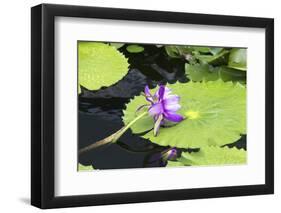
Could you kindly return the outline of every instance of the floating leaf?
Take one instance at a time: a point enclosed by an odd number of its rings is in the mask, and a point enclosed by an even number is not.
[[[122,53],[121,53],[114,47],[107,44],[94,42],[78,42],[79,53],[78,58],[79,58],[79,62],[78,66],[79,70],[79,84],[86,88],[90,90],[95,90],[99,89],[103,86],[109,86],[120,80],[123,76],[124,77],[128,70],[128,64],[127,60]]]
[[[90,171],[94,169],[92,165],[86,166],[83,165],[79,163],[78,166],[78,171]]]
[[[228,50],[224,50],[219,53],[215,55],[202,55],[198,54],[194,56],[202,63],[205,64],[207,64],[205,63],[215,65],[224,64],[226,62],[228,54],[229,54],[229,51]]]
[[[237,70],[224,66],[214,67],[210,65],[206,64],[197,64],[191,65],[187,63],[186,62],[185,69],[188,78],[193,81],[197,82],[202,81],[214,81],[220,79],[224,81],[237,81],[242,82],[244,83],[246,79],[246,75],[245,72]]]
[[[186,46],[181,46],[167,45],[169,46],[165,46],[166,53],[171,57],[174,58],[178,58],[185,57],[187,55],[192,53],[193,49],[192,47]]]
[[[209,48],[210,52],[214,55],[216,55],[222,51],[223,50],[225,49],[223,48]]]
[[[200,47],[192,46],[191,48],[196,51],[203,53],[209,53],[210,52],[210,48],[208,47]]]
[[[196,82],[205,80],[206,81],[211,81],[218,80],[220,76],[219,75],[218,71],[214,69],[211,69],[211,66],[207,64],[199,64],[191,65],[186,63],[185,66],[185,70],[188,78],[191,80]]]
[[[133,53],[139,53],[144,51],[144,47],[143,47],[139,45],[128,45],[130,46],[126,46],[128,47],[126,48],[128,52]]]
[[[243,84],[247,83],[246,82],[246,73],[243,71],[238,70],[234,69],[224,66],[219,66],[221,67],[217,67],[216,69],[219,74],[221,79],[224,81],[231,81],[235,82],[238,81]]]
[[[169,85],[167,85],[173,92],[181,97],[180,103],[182,107],[179,111],[179,113],[187,118],[185,120],[171,127],[160,129],[159,135],[154,136],[152,130],[142,136],[143,137],[150,140],[155,143],[164,146],[168,146],[182,148],[196,148],[209,145],[217,145],[219,146],[231,143],[236,141],[241,137],[240,135],[246,133],[246,88],[239,83],[233,84],[231,81],[226,83],[220,80],[216,81],[213,81],[198,83],[191,82],[183,84],[178,83]],[[124,112],[123,121],[126,124],[134,118],[137,107],[148,103],[143,96],[137,96],[127,104],[127,108]],[[147,131],[152,129],[154,122],[148,115],[131,126],[131,130],[135,133]]]
[[[246,71],[247,67],[247,50],[245,49],[232,48],[230,52],[228,65],[229,67],[244,71]]]
[[[123,111],[124,115],[123,117],[123,121],[126,125],[136,118],[137,114],[136,110],[141,106],[145,104],[147,104],[147,102],[144,96],[136,96],[135,98],[131,100],[129,104],[126,105],[126,110]],[[150,130],[154,127],[154,122],[153,118],[149,115],[143,117],[134,124],[131,127],[134,133],[140,133]]]
[[[224,147],[218,147],[211,146],[207,147],[201,148],[199,152],[193,152],[191,153],[187,152],[183,152],[181,157],[177,160],[178,164],[187,165],[197,166],[208,165],[216,165],[245,164],[247,160],[247,152],[243,149],[237,149],[236,147],[232,148]]]
[[[81,88],[79,84],[78,86],[78,94],[82,93],[81,92]]]
[[[124,46],[126,44],[122,43],[118,43],[114,42],[115,43],[110,43],[110,45],[116,48],[117,49],[118,49]]]
[[[192,47],[195,52],[203,53],[206,54],[211,53],[212,55],[216,55],[223,51],[225,49],[223,48],[207,47],[196,47],[194,46]]]
[[[185,164],[179,161],[173,161],[169,160],[167,163],[167,167],[174,167],[185,166]]]
[[[218,64],[228,63],[227,62],[227,56],[229,52],[229,51],[222,48],[201,47],[199,46],[189,46],[172,45],[168,46],[164,46],[167,53],[170,57],[177,58],[186,58],[187,60],[188,61],[194,57],[198,59],[201,63]]]

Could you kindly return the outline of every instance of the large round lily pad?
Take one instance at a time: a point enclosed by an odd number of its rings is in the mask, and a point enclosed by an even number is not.
[[[243,149],[232,148],[224,147],[223,148],[219,147],[210,146],[208,147],[201,148],[199,152],[194,152],[190,153],[186,152],[183,152],[181,157],[176,160],[178,161],[170,161],[168,162],[168,166],[195,166],[216,165],[222,165],[245,164],[247,160],[247,152]]]
[[[82,86],[90,90],[95,90],[99,89],[103,86],[109,86],[115,83],[121,79],[125,76],[128,70],[129,65],[125,56],[121,53],[114,47],[107,44],[95,42],[78,42],[78,62],[79,84]]]
[[[152,130],[142,136],[143,137],[150,140],[154,143],[164,146],[168,146],[182,148],[197,148],[212,145],[219,146],[235,142],[241,137],[241,134],[246,134],[246,90],[244,86],[238,83],[224,82],[221,80],[214,81],[198,83],[192,82],[182,84],[179,83],[166,85],[171,89],[173,93],[179,95],[181,108],[178,113],[185,116],[185,120],[177,124],[170,127],[161,127],[158,135],[154,136]],[[135,111],[139,105],[147,104],[147,102],[143,96],[137,96],[127,106],[127,108],[124,112],[123,120],[126,125],[131,120],[136,116]],[[137,133],[147,131],[153,128],[153,120],[148,115],[131,126],[132,132]]]

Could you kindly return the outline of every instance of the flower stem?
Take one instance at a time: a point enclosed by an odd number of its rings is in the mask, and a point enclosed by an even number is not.
[[[111,135],[101,140],[94,143],[79,150],[79,155],[80,155],[91,150],[106,144],[113,143],[115,143],[130,127],[137,121],[149,113],[146,111],[138,116],[128,124],[127,125],[123,127],[119,130]]]
[[[147,111],[143,113],[138,116],[128,124],[124,127],[121,129],[120,128],[120,132],[118,131],[114,138],[112,142],[114,142],[115,143],[128,129],[137,121],[149,113]]]

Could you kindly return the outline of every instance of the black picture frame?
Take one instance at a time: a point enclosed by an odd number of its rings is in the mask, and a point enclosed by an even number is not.
[[[99,7],[74,6],[46,4],[42,4],[31,8],[31,94],[32,98],[31,103],[31,192],[31,204],[43,209],[50,208],[70,207],[112,204],[147,202],[220,197],[271,194],[274,192],[274,20],[269,18],[264,18],[233,16],[200,14],[156,11],[105,8]],[[265,140],[265,184],[259,185],[254,185],[191,189],[137,192],[104,194],[55,197],[54,192],[55,187],[54,154],[55,113],[54,108],[55,101],[54,68],[55,51],[54,42],[54,21],[57,16],[71,17],[92,18],[141,21],[207,25],[230,26],[257,28],[264,28],[266,33],[265,65],[266,79],[265,77],[266,88],[266,134],[265,138],[260,140]]]

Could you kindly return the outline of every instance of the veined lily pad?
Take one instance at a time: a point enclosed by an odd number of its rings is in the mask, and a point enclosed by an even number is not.
[[[223,48],[221,48],[217,47],[219,48],[212,47],[214,48],[209,48],[211,53],[214,55],[216,55],[222,51],[225,49]]]
[[[209,53],[210,52],[210,48],[208,47],[193,46],[190,47],[195,51],[197,51],[203,53]]]
[[[152,130],[142,136],[143,137],[150,140],[154,143],[164,146],[168,146],[182,148],[196,148],[211,145],[215,145],[219,146],[231,143],[237,141],[241,136],[241,134],[246,134],[246,90],[244,86],[239,83],[225,82],[219,80],[217,81],[213,81],[198,83],[191,82],[183,84],[178,83],[169,85],[166,86],[171,89],[173,93],[179,95],[181,99],[180,101],[181,109],[177,112],[187,118],[183,121],[170,127],[160,128],[159,135],[154,136]],[[123,121],[126,124],[136,117],[135,112],[138,107],[148,103],[143,96],[136,96],[127,106],[127,108],[124,112]],[[131,130],[135,133],[147,131],[153,128],[154,123],[152,118],[148,115],[131,126]]]
[[[179,58],[184,57],[184,56],[192,53],[193,49],[192,47],[188,46],[172,45],[167,45],[169,46],[165,46],[166,53],[171,57],[174,58]]]
[[[81,92],[81,88],[79,84],[78,86],[78,94],[82,93]]]
[[[173,161],[169,160],[167,163],[167,167],[176,167],[185,166],[185,164],[180,161]]]
[[[207,64],[199,64],[191,65],[187,63],[185,65],[185,70],[188,78],[191,80],[196,82],[205,80],[206,81],[211,81],[218,80],[220,75],[219,74],[217,70],[213,69],[211,69],[211,66]]]
[[[114,43],[110,43],[110,45],[116,48],[117,49],[118,49],[124,46],[126,44],[122,43],[112,42]]]
[[[145,104],[148,104],[144,96],[136,96],[135,98],[131,100],[129,104],[126,105],[126,110],[123,111],[124,114],[123,119],[124,124],[126,125],[136,118],[137,114],[138,116],[137,112],[136,112],[139,107]],[[132,125],[131,128],[134,133],[141,133],[152,129],[154,125],[154,120],[150,115],[146,115],[148,116],[145,116]],[[152,90],[152,92],[155,92],[155,90]]]
[[[167,53],[170,57],[181,57],[187,54],[195,53],[198,54],[202,53],[206,54],[207,53],[211,53],[212,55],[216,55],[223,51],[225,49],[221,48],[217,48],[198,46],[189,46],[173,45],[164,46]],[[209,55],[209,57],[213,57]]]
[[[196,54],[195,57],[203,64],[211,64],[213,65],[222,64],[226,61],[227,57],[226,57],[229,53],[229,51],[227,50],[222,50],[224,51],[220,51],[218,54],[212,55],[204,55]]]
[[[197,64],[191,65],[187,63],[185,65],[185,70],[188,78],[191,80],[196,82],[201,81],[214,81],[220,79],[224,81],[231,81],[236,82],[234,81],[244,82],[246,78],[246,73],[243,71],[238,70],[234,69],[224,66],[214,67],[210,65],[206,64]]]
[[[126,48],[128,52],[133,53],[139,53],[144,51],[144,47],[143,47],[139,45],[128,45],[130,46],[126,46],[128,47]]]
[[[247,152],[243,149],[232,148],[224,147],[218,147],[211,146],[207,147],[201,148],[199,152],[191,152],[193,153],[184,152],[181,157],[176,160],[178,161],[170,162],[167,164],[170,166],[179,166],[183,165],[187,166],[187,165],[191,166],[218,165],[226,165],[241,164],[245,164],[247,160]]]
[[[193,50],[197,52],[203,53],[207,54],[205,53],[211,53],[212,55],[216,55],[223,51],[224,49],[225,48],[221,48],[217,47],[219,48],[213,47],[200,47],[192,46]]]
[[[246,49],[242,49],[232,48],[230,52],[228,65],[229,67],[244,71],[246,71],[247,67],[247,51]]]
[[[108,44],[93,42],[78,42],[78,53],[79,51],[78,60],[79,84],[86,88],[90,90],[95,90],[99,89],[103,86],[110,86],[124,77],[127,73],[129,64],[123,54],[119,52],[116,48]]]

